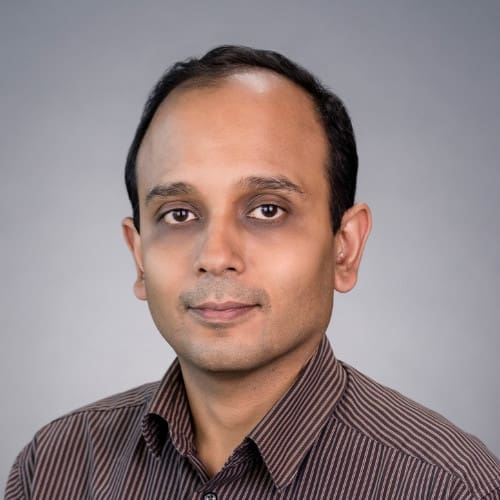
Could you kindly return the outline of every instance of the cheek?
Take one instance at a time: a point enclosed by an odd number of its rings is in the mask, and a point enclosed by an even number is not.
[[[154,245],[148,248],[144,260],[145,284],[148,306],[153,320],[157,328],[170,345],[177,345],[178,336],[175,332],[182,328],[183,321],[182,310],[179,299],[180,294],[187,281],[186,276],[186,270],[187,262],[186,253],[172,249]]]
[[[273,301],[275,308],[290,316],[290,311],[295,312],[294,316],[317,314],[321,315],[323,310],[329,317],[331,310],[333,294],[334,272],[333,249],[328,243],[311,245],[303,240],[286,246],[287,250],[283,251],[283,244],[276,254],[276,258],[264,260],[265,266],[261,271],[265,277],[265,281],[269,291],[273,296]]]
[[[163,300],[169,297],[178,297],[181,287],[186,285],[186,270],[190,268],[191,264],[189,253],[185,248],[158,244],[152,245],[144,251],[144,260],[145,282],[149,301],[155,301],[156,296],[161,295]]]

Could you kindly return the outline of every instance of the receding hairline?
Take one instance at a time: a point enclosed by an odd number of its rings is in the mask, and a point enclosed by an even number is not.
[[[183,89],[210,88],[217,88],[223,85],[224,82],[237,75],[244,74],[266,74],[278,80],[286,81],[300,88],[309,95],[302,87],[284,75],[272,69],[260,66],[255,66],[248,64],[240,64],[224,68],[212,68],[205,73],[193,76],[185,80],[179,84],[166,96],[165,100],[172,94]]]
[[[248,64],[242,64],[225,68],[221,68],[188,78],[176,86],[168,93],[157,107],[144,134],[137,152],[135,166],[135,175],[138,176],[139,165],[142,163],[141,159],[144,145],[147,141],[152,127],[159,113],[171,102],[182,96],[185,93],[191,90],[212,90],[216,91],[230,83],[232,78],[241,75],[245,75],[258,74],[267,75],[277,82],[281,82],[299,91],[308,102],[312,111],[316,123],[319,127],[328,148],[328,135],[319,110],[314,97],[310,92],[298,83],[284,75],[267,67],[255,66]]]
[[[254,66],[247,64],[242,64],[237,66],[232,66],[228,68],[213,69],[205,73],[188,78],[174,87],[165,97],[157,107],[146,130],[143,139],[147,134],[159,111],[169,102],[175,99],[190,90],[218,90],[226,85],[231,83],[238,75],[266,75],[276,82],[281,82],[299,91],[307,100],[310,104],[317,122],[326,133],[322,118],[314,97],[308,90],[298,83],[284,75],[272,69],[259,66]]]

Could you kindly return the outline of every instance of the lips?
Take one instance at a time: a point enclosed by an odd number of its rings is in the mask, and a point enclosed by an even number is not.
[[[241,318],[255,310],[258,306],[258,304],[249,304],[231,301],[227,301],[222,303],[214,302],[207,302],[194,306],[187,307],[190,311],[201,319],[208,322],[229,322]]]

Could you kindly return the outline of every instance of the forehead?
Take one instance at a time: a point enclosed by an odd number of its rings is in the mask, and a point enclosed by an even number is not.
[[[159,107],[145,136],[138,155],[137,168],[139,196],[156,183],[174,180],[186,180],[178,177],[213,175],[222,173],[226,177],[252,175],[285,175],[307,183],[308,177],[317,182],[320,175],[323,181],[328,151],[327,140],[311,97],[302,89],[285,78],[266,70],[247,70],[227,76],[209,85],[190,84],[175,89]]]

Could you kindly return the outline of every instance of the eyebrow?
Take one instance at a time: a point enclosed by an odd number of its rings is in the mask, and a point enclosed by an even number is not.
[[[304,191],[296,184],[284,176],[260,177],[262,176],[251,176],[243,179],[239,182],[240,186],[247,188],[271,190],[278,190],[294,192],[303,195]]]
[[[277,191],[285,191],[294,192],[303,195],[304,191],[296,184],[284,176],[274,176],[270,177],[258,176],[251,176],[241,179],[237,185],[247,189],[255,189]],[[160,184],[153,187],[146,196],[145,203],[147,205],[157,198],[164,199],[170,197],[182,195],[190,195],[197,191],[192,185],[184,182],[173,182],[175,183]]]
[[[195,191],[193,187],[189,184],[182,182],[177,182],[173,183],[165,184],[160,184],[153,187],[148,193],[145,200],[146,205],[150,204],[154,199],[159,198],[166,198],[174,196],[185,195],[191,194]]]

